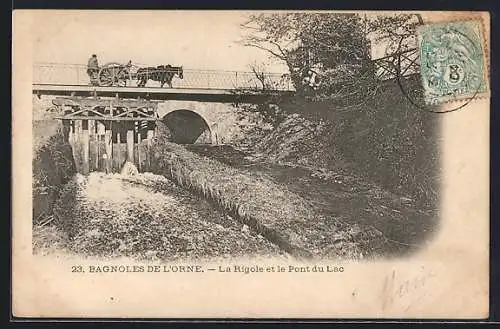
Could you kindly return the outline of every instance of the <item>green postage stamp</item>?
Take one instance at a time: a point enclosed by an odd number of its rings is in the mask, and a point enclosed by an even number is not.
[[[419,38],[421,66],[421,75],[426,103],[433,104],[443,103],[455,100],[472,98],[481,93],[486,92],[487,88],[486,66],[484,52],[482,44],[481,21],[470,21],[454,22],[426,25],[420,29]]]

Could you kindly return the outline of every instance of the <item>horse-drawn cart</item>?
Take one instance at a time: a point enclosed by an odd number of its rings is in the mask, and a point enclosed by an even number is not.
[[[134,65],[130,62],[124,65],[119,63],[111,62],[113,63],[108,63],[99,68],[95,73],[90,75],[91,83],[92,85],[101,86],[118,86],[123,87],[132,85],[132,81],[136,81],[137,87],[145,87],[148,80],[152,80],[160,82],[162,88],[165,83],[171,88],[172,86],[172,80],[174,75],[183,80],[183,68],[169,65],[163,65],[155,67],[139,67]]]
[[[128,81],[130,82],[132,78],[130,70],[130,65],[124,65],[117,63],[108,63],[100,68],[98,75],[98,82],[100,86],[126,86]]]

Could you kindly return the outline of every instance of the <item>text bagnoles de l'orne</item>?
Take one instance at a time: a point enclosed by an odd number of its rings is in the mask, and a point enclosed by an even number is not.
[[[257,273],[289,272],[298,273],[313,273],[317,272],[340,273],[344,272],[344,266],[322,265],[294,266],[295,265],[268,265],[264,266],[258,265],[254,265],[250,266],[246,265],[228,265],[212,267],[205,267],[201,265],[88,265],[88,273],[126,273],[135,272],[156,273],[161,272],[184,273],[197,273],[210,272],[214,271],[224,273],[246,273],[244,274]],[[77,271],[81,272],[85,271]]]

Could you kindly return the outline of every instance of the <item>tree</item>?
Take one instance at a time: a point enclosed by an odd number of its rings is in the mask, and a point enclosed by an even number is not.
[[[255,47],[267,51],[272,57],[285,62],[289,69],[294,86],[298,91],[305,87],[303,80],[310,70],[316,70],[334,75],[355,75],[359,69],[369,58],[369,49],[362,17],[356,14],[293,13],[262,13],[249,16],[243,27],[248,32],[242,42],[245,46]],[[326,90],[319,90],[320,93]]]
[[[345,103],[377,93],[380,85],[374,76],[377,69],[371,59],[372,50],[377,47],[384,47],[382,57],[416,47],[416,27],[424,22],[419,14],[394,14],[360,15],[352,13],[305,13],[263,13],[250,15],[242,26],[246,32],[241,43],[247,46],[254,47],[267,51],[273,59],[284,62],[289,68],[289,76],[297,92],[297,95],[315,100],[328,100],[335,99]],[[254,72],[258,79],[264,77],[261,72]]]
[[[385,45],[385,55],[389,55],[399,51],[404,51],[416,47],[416,29],[418,25],[423,25],[423,17],[419,14],[396,14],[392,15],[378,15],[371,19],[367,19],[368,32],[373,38],[377,42]]]
[[[260,89],[265,90],[277,90],[279,81],[273,81],[269,75],[267,73],[266,67],[267,66],[262,63],[253,62],[253,63],[249,65],[250,71],[254,74],[260,85]]]

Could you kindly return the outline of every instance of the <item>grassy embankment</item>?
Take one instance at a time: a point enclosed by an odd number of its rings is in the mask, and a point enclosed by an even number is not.
[[[298,97],[287,100],[279,106],[288,113],[296,113],[280,123],[274,131],[263,138],[255,146],[255,150],[271,160],[313,167],[340,173],[353,174],[378,185],[393,193],[411,198],[422,208],[437,208],[439,203],[440,149],[439,116],[416,106],[412,103],[422,104],[419,76],[414,76],[402,82],[404,93],[396,81],[386,81],[369,90],[356,90],[351,94],[324,101],[313,101]]]
[[[154,169],[155,173],[162,174],[184,187],[216,203],[231,214],[294,256],[300,258],[343,258],[354,259],[365,256],[371,256],[374,252],[377,244],[383,244],[383,238],[380,233],[369,229],[354,232],[351,226],[344,225],[334,217],[318,214],[310,202],[266,177],[255,172],[251,173],[196,154],[187,150],[182,146],[162,141],[158,138],[153,147],[153,158],[156,165]]]

